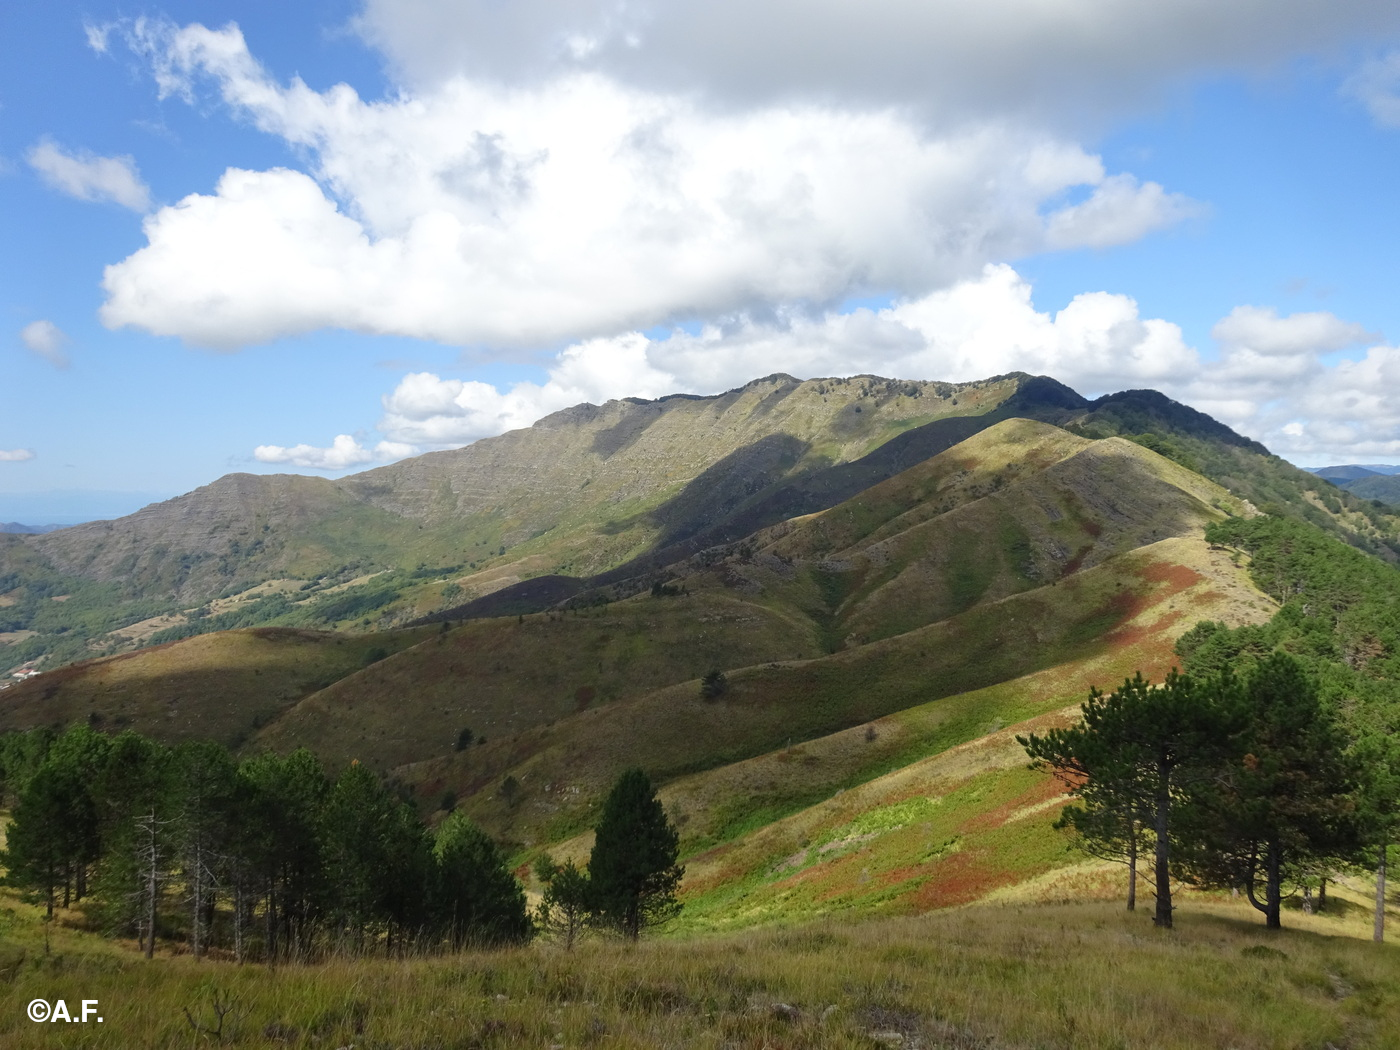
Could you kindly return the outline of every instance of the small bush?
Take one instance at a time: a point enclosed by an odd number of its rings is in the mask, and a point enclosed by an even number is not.
[[[709,671],[701,680],[701,694],[704,699],[709,700],[717,699],[727,691],[728,687],[727,678],[723,672],[716,669]]]

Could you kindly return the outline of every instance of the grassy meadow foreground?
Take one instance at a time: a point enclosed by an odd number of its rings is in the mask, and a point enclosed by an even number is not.
[[[1400,949],[1367,941],[1363,886],[1331,897],[1328,915],[1290,914],[1286,931],[1270,935],[1246,905],[1195,898],[1182,907],[1175,931],[1157,931],[1142,911],[1133,916],[1111,902],[980,905],[917,916],[644,941],[586,940],[571,953],[549,945],[410,960],[359,959],[277,968],[167,955],[146,963],[133,949],[59,924],[46,953],[39,912],[6,896],[0,909],[0,1043],[9,1048],[249,1046],[396,1048],[582,1047],[822,1047],[1075,1048],[1236,1048],[1240,1050],[1359,1050],[1400,1046]],[[99,1001],[104,1023],[32,1023],[24,1011],[35,998]]]

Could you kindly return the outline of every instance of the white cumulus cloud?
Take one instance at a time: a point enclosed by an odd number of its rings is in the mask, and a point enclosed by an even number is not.
[[[0,449],[0,462],[16,462],[25,461],[35,458],[35,453],[30,449],[21,448],[19,449],[6,450]]]
[[[1185,345],[1178,327],[1158,319],[1141,319],[1131,298],[1103,293],[1078,296],[1056,315],[1035,310],[1029,285],[1007,265],[989,265],[979,276],[943,290],[878,311],[788,317],[764,322],[749,320],[655,340],[636,332],[572,344],[555,359],[544,383],[520,382],[503,392],[485,383],[442,378],[432,373],[410,374],[386,397],[379,431],[394,440],[432,448],[456,445],[526,425],[551,412],[585,401],[596,403],[628,396],[656,397],[675,392],[713,393],[745,383],[762,372],[785,371],[803,378],[869,372],[899,377],[962,381],[1018,370],[1049,374],[1093,394],[1122,386],[1188,382],[1200,366],[1197,353]]]
[[[19,331],[20,339],[27,348],[59,368],[67,368],[70,362],[66,350],[69,340],[66,334],[53,322],[46,320],[37,320],[25,326]]]
[[[985,264],[1041,251],[1127,243],[1192,213],[1192,202],[1153,183],[1105,171],[1099,159],[1071,141],[1002,122],[964,123],[930,132],[898,109],[793,102],[740,109],[707,109],[689,95],[633,88],[596,72],[563,73],[531,85],[506,86],[456,77],[421,91],[369,103],[344,84],[319,93],[298,80],[280,85],[250,56],[240,30],[141,22],[128,27],[128,39],[149,58],[163,92],[182,95],[211,80],[228,105],[261,128],[309,152],[312,172],[227,170],[212,194],[193,194],[146,219],[147,246],[105,271],[102,320],[224,349],[324,327],[417,337],[451,344],[530,347],[608,336],[688,318],[713,318],[798,304],[821,308],[871,291],[916,296],[976,275]]]
[[[288,447],[273,445],[260,445],[255,448],[254,457],[261,462],[273,464],[287,464],[319,470],[337,471],[378,462],[386,462],[414,454],[419,450],[409,445],[381,440],[373,449],[365,447],[351,435],[337,435],[330,447],[320,447],[304,444]]]
[[[1334,358],[1337,353],[1379,342],[1380,335],[1322,310],[1281,316],[1274,308],[1243,304],[1217,323],[1211,331],[1220,348],[1220,359],[1204,364],[1199,375],[1173,389],[1174,395],[1293,460],[1319,465],[1391,455],[1400,448],[1400,409],[1391,393],[1400,377],[1400,351],[1382,344],[1370,346],[1361,356]]]
[[[1280,315],[1274,308],[1249,305],[1236,308],[1212,330],[1221,352],[1218,360],[1207,360],[1185,342],[1178,326],[1160,318],[1143,318],[1131,297],[1103,292],[1081,294],[1056,313],[1035,309],[1030,284],[1005,264],[992,264],[975,278],[877,310],[816,314],[792,312],[762,319],[748,317],[653,339],[639,332],[580,341],[559,352],[540,381],[517,382],[506,388],[424,372],[407,374],[385,398],[377,429],[398,453],[371,453],[346,436],[328,465],[317,448],[258,450],[258,459],[339,470],[429,449],[454,447],[530,424],[548,414],[576,404],[631,396],[653,398],[673,393],[715,394],[776,370],[804,378],[870,373],[900,378],[965,381],[1016,371],[1051,375],[1090,397],[1127,388],[1152,386],[1209,414],[1280,453],[1311,464],[1400,455],[1400,404],[1390,393],[1400,387],[1400,348],[1373,345],[1359,357],[1334,360],[1335,353],[1377,338],[1362,326],[1322,311]]]
[[[46,183],[64,193],[85,201],[113,202],[138,212],[146,212],[150,206],[150,191],[140,177],[133,159],[129,156],[105,157],[96,155],[88,151],[68,152],[51,140],[43,139],[27,153],[27,161]]]
[[[1212,327],[1212,335],[1228,350],[1248,349],[1264,355],[1272,356],[1335,351],[1377,338],[1362,325],[1345,321],[1328,312],[1302,312],[1280,317],[1275,309],[1242,304]]]

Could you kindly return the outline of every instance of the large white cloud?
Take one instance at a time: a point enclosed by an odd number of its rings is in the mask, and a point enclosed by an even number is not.
[[[1373,345],[1357,358],[1354,349],[1378,342],[1381,337],[1362,326],[1322,311],[1281,316],[1272,308],[1249,305],[1237,307],[1211,330],[1220,348],[1219,359],[1205,365],[1200,375],[1173,388],[1172,393],[1282,455],[1316,465],[1391,455],[1400,448],[1400,410],[1390,393],[1393,380],[1400,379],[1400,358],[1392,347]],[[1339,351],[1352,351],[1353,356],[1337,356]]]
[[[455,344],[534,346],[608,336],[673,320],[708,318],[799,303],[819,307],[874,290],[916,296],[976,274],[984,264],[1039,251],[1127,243],[1193,213],[1191,202],[1152,183],[1105,171],[1099,159],[1072,142],[998,121],[929,132],[897,110],[791,103],[736,110],[707,109],[690,96],[635,89],[597,73],[562,74],[536,84],[504,87],[457,77],[420,92],[368,103],[344,84],[325,92],[274,82],[251,56],[238,30],[135,22],[128,38],[149,57],[164,92],[190,92],[208,76],[231,106],[264,129],[309,152],[315,177],[294,170],[227,171],[212,194],[195,194],[147,218],[148,246],[106,271],[103,320],[226,349],[325,326],[412,336]]]
[[[634,84],[666,90],[696,90],[738,105],[778,100],[835,98],[908,106],[935,117],[1025,114],[1042,121],[1065,122],[1140,102],[1191,74],[1253,68],[1400,28],[1400,9],[1390,0],[1000,0],[536,0],[367,0],[358,25],[364,36],[391,56],[402,78],[417,84],[433,83],[461,74],[520,83],[561,70],[599,70]]]
[[[1250,350],[1269,357],[1288,356],[1304,353],[1324,353],[1343,349],[1378,337],[1359,324],[1345,321],[1328,312],[1306,312],[1280,317],[1275,309],[1244,305],[1236,308],[1212,328],[1212,335],[1228,351]]]
[[[27,161],[46,183],[62,192],[82,200],[114,202],[137,212],[146,212],[150,206],[149,189],[141,179],[131,156],[108,157],[98,156],[88,151],[69,152],[47,138],[33,147],[27,155]]]
[[[379,430],[392,440],[431,448],[459,444],[528,424],[550,412],[585,401],[597,403],[627,396],[656,397],[675,392],[712,393],[742,384],[764,372],[785,371],[801,377],[874,373],[899,377],[963,381],[1016,370],[1050,374],[1091,393],[1133,385],[1188,382],[1200,366],[1197,354],[1183,343],[1179,328],[1162,320],[1139,318],[1136,304],[1127,297],[1102,293],[1078,296],[1055,316],[1034,309],[1029,285],[1007,265],[990,265],[974,280],[881,310],[808,317],[799,315],[766,322],[745,321],[652,340],[637,332],[573,344],[557,357],[544,383],[522,382],[503,392],[490,385],[423,373],[409,374],[385,400]]]
[[[425,372],[409,374],[384,399],[378,430],[405,455],[425,449],[451,447],[520,427],[567,406],[631,396],[656,397],[676,392],[713,393],[742,384],[763,372],[784,371],[802,378],[870,373],[894,377],[968,381],[1013,371],[1052,375],[1090,396],[1132,387],[1153,386],[1210,414],[1279,452],[1309,463],[1400,455],[1400,407],[1389,392],[1400,387],[1400,349],[1376,345],[1357,358],[1334,359],[1335,353],[1376,338],[1363,327],[1321,311],[1280,316],[1273,308],[1241,305],[1214,327],[1220,357],[1206,360],[1184,342],[1180,328],[1165,320],[1141,317],[1133,299],[1103,292],[1082,294],[1054,314],[1035,309],[1029,284],[1007,265],[989,265],[977,278],[882,309],[741,321],[653,339],[636,332],[572,344],[556,357],[542,382],[519,382],[506,389]],[[372,461],[356,442],[357,457],[278,459],[336,470]]]

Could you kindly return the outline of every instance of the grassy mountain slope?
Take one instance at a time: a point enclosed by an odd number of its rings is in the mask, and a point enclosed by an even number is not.
[[[46,726],[62,727],[82,720],[107,731],[130,729],[161,740],[212,739],[234,748],[246,741],[258,726],[272,721],[303,697],[433,633],[427,628],[352,636],[277,628],[259,628],[205,635],[131,653],[71,664],[0,691],[0,731]]]
[[[1309,522],[1372,554],[1392,562],[1400,560],[1400,519],[1393,508],[1379,507],[1273,455],[1260,444],[1242,437],[1208,416],[1150,390],[1133,390],[1101,397],[1066,424],[1079,433],[1096,437],[1119,435],[1138,440],[1225,487],[1235,496],[1249,501],[1261,511]]]
[[[744,541],[723,561],[706,556],[671,567],[661,576],[684,581],[685,597],[646,597],[529,617],[470,621],[423,646],[355,675],[304,702],[261,735],[267,747],[312,739],[324,754],[390,768],[443,750],[464,726],[487,738],[552,722],[582,708],[699,677],[709,670],[809,658],[827,650],[899,634],[1031,587],[1165,535],[1196,530],[1220,514],[1204,500],[1228,501],[1223,491],[1129,442],[1086,442],[1047,425],[1021,420],[1002,423],[822,514]],[[1001,536],[1007,550],[987,547],[986,536]],[[849,550],[831,549],[836,538],[856,542]],[[955,507],[926,521],[928,507]],[[949,551],[960,560],[956,571],[946,571]],[[969,570],[980,574],[971,588],[964,577]],[[391,708],[378,701],[388,695],[399,699]]]
[[[663,599],[649,594],[597,608],[588,604],[540,616],[475,620],[310,698],[262,734],[263,743],[281,748],[305,740],[340,760],[355,757],[383,769],[443,751],[462,726],[488,736],[544,724],[580,708],[693,679],[708,671],[805,658],[873,638],[852,637],[838,597],[892,566],[906,570],[852,605],[871,635],[888,638],[1055,578],[1067,571],[1173,532],[1196,531],[1220,514],[1197,496],[1226,499],[1221,490],[1129,442],[1087,442],[1041,423],[1003,422],[876,487],[870,502],[886,509],[864,518],[868,526],[889,515],[877,546],[856,553],[815,549],[812,540],[829,518],[847,531],[866,503],[862,495],[810,519],[768,544],[757,535],[720,561],[704,555],[668,569],[680,580],[664,587],[688,593]],[[901,585],[911,573],[941,579],[949,548],[979,575],[980,588],[955,588],[956,603],[930,602]],[[1073,546],[1050,542],[1044,520],[1072,521]],[[925,522],[915,511],[932,501],[957,507]],[[986,547],[986,535],[1011,535],[1012,561],[1000,546]],[[931,476],[948,480],[947,494],[929,488]],[[998,488],[991,469],[1017,476]],[[399,700],[391,709],[378,702],[388,695]],[[998,573],[1009,579],[1001,588],[991,585]]]
[[[525,844],[562,838],[588,823],[605,788],[622,768],[640,762],[653,778],[665,782],[699,771],[712,770],[829,735],[929,704],[928,716],[952,726],[947,737],[934,733],[897,750],[944,747],[976,737],[990,720],[1014,714],[979,708],[980,700],[965,701],[975,713],[962,718],[960,695],[995,687],[1033,673],[1098,659],[1126,647],[1143,667],[1170,663],[1173,639],[1196,622],[1196,610],[1212,610],[1240,622],[1267,617],[1273,607],[1228,560],[1206,560],[1203,540],[1173,539],[1124,555],[1040,589],[978,606],[948,620],[814,660],[774,662],[730,672],[728,691],[716,701],[704,701],[694,681],[584,712],[480,747],[401,768],[397,773],[430,802],[448,790],[491,831]],[[746,789],[713,812],[753,811],[761,802]],[[870,749],[869,776],[894,759],[882,746]],[[506,799],[498,788],[508,774],[520,784],[520,798]],[[803,802],[805,787],[785,799],[768,798],[769,809]],[[1013,708],[1024,699],[1019,686],[1002,693]],[[719,815],[718,824],[699,833],[702,840],[715,836],[728,820]],[[864,774],[833,767],[833,776],[842,781]],[[1078,679],[1061,704],[1088,690]]]
[[[1072,427],[1085,437],[1126,436],[1209,476],[1241,499],[1317,523],[1371,552],[1396,558],[1400,518],[1286,464],[1217,422],[1150,391],[1127,391],[1090,402],[1050,378],[1014,374],[963,385],[870,378],[806,380],[774,375],[715,397],[680,396],[576,406],[518,431],[334,481],[290,476],[230,475],[194,492],[112,522],[96,522],[39,536],[0,536],[0,622],[0,672],[43,658],[47,667],[140,644],[158,621],[155,641],[230,627],[274,625],[315,629],[382,629],[431,617],[452,619],[540,611],[592,589],[619,584],[797,517],[828,510],[1000,421],[1019,416]],[[234,604],[217,617],[205,614],[215,601]],[[276,581],[285,591],[276,597],[257,591]],[[47,601],[65,594],[65,608]]]
[[[1071,723],[1090,686],[1109,688],[1138,670],[1158,681],[1176,661],[1170,646],[1188,624],[1168,612],[1174,602],[1197,610],[1218,609],[1240,622],[1261,622],[1274,608],[1247,587],[1225,557],[1212,556],[1201,541],[1169,540],[1140,552],[1160,574],[1197,573],[1199,582],[1184,591],[1165,590],[1097,653],[988,688],[913,709],[874,724],[877,745],[888,730],[928,753],[907,762],[908,750],[894,759],[892,771],[867,780],[855,771],[843,781],[822,783],[812,804],[689,858],[686,923],[696,928],[718,928],[843,913],[907,913],[974,901],[1083,861],[1050,826],[1064,795],[1056,780],[1029,769],[1015,735]],[[707,784],[702,776],[670,787],[676,810],[704,826],[708,813],[755,791],[748,778],[763,779],[763,770],[719,770]],[[859,729],[762,758],[770,773],[806,766],[818,771],[841,752],[870,746]],[[784,794],[792,794],[791,781],[769,779]]]
[[[820,510],[577,594],[575,605],[535,614],[437,624],[354,641],[308,632],[255,630],[206,635],[125,657],[90,662],[27,682],[15,715],[42,710],[176,739],[208,734],[249,749],[310,747],[333,768],[353,759],[398,779],[428,808],[457,806],[516,848],[580,854],[601,798],[620,770],[640,762],[659,784],[681,827],[689,865],[687,924],[698,929],[839,912],[909,911],[973,900],[1059,871],[1074,861],[1047,820],[1059,794],[1048,779],[1026,771],[1013,732],[1067,718],[1092,685],[1111,686],[1137,668],[1158,676],[1173,662],[1173,642],[1199,620],[1262,622],[1274,609],[1227,553],[1207,548],[1203,527],[1249,505],[1139,441],[1080,436],[1040,421],[1007,418]],[[412,577],[401,572],[283,592],[316,602],[351,601],[359,587],[399,587]],[[718,697],[702,697],[698,678],[712,668],[726,671],[727,687]]]
[[[444,566],[444,572],[405,580],[384,603],[365,595],[372,626],[387,627],[538,576],[593,576],[660,548],[689,543],[774,490],[863,457],[908,432],[938,421],[952,425],[938,448],[965,436],[964,427],[1012,399],[1031,377],[1016,375],[968,384],[893,381],[869,377],[808,381],[777,375],[715,397],[680,396],[576,406],[519,430],[448,452],[434,453],[335,481],[291,476],[230,475],[189,494],[111,522],[96,522],[44,535],[0,537],[0,592],[19,602],[5,635],[36,630],[22,639],[0,638],[0,668],[53,652],[49,665],[132,644],[112,630],[162,614],[182,619],[220,596],[238,595],[269,580],[336,584],[386,570],[406,577],[425,566]],[[81,586],[104,590],[100,622],[64,623],[61,633],[33,620],[29,591],[35,583],[62,578],[66,594]],[[277,603],[260,603],[238,625],[338,626],[339,620]],[[823,495],[822,484],[798,494],[817,510],[863,486],[875,469],[896,469],[876,462],[846,479],[840,495]],[[896,446],[915,459],[932,453],[904,440]],[[202,621],[195,630],[222,626]]]
[[[641,695],[678,681],[692,680],[710,671],[766,661],[811,658],[819,653],[815,627],[803,617],[782,613],[719,590],[661,599],[645,598],[577,612],[471,621],[445,633],[430,626],[431,640],[365,669],[304,700],[260,733],[257,744],[281,751],[306,743],[327,759],[338,762],[357,758],[381,770],[449,751],[463,727],[489,742],[554,722],[575,713]],[[486,752],[477,745],[462,760],[473,761]]]

